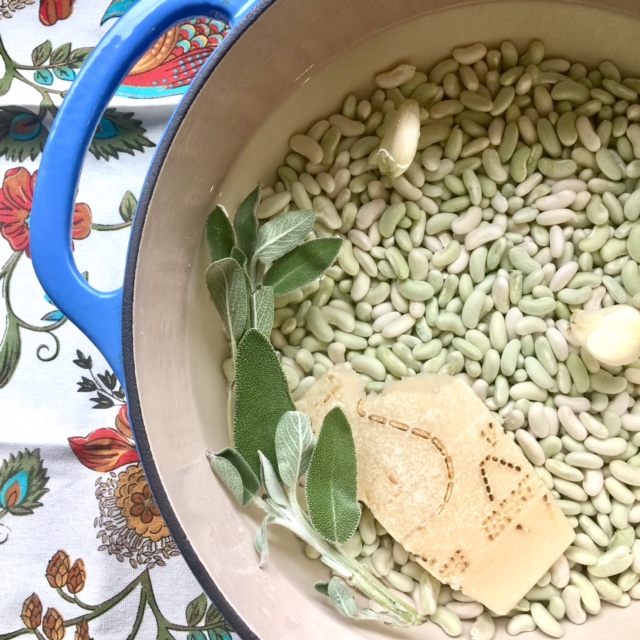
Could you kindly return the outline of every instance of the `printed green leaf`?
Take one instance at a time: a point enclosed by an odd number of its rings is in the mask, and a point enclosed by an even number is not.
[[[337,406],[329,412],[325,418],[315,447],[311,456],[305,489],[309,514],[314,529],[325,539],[333,543],[344,544],[352,535],[358,526],[361,514],[360,506],[357,500],[357,467],[354,441],[350,425],[343,411]]]
[[[49,479],[46,468],[44,468],[39,449],[32,451],[26,449],[15,454],[10,454],[9,458],[2,461],[0,465],[0,503],[0,511],[6,509],[14,516],[31,515],[36,508],[43,506],[40,500],[49,490],[47,486]]]
[[[346,617],[353,618],[359,617],[360,610],[349,590],[344,582],[338,578],[334,577],[329,582],[327,588],[327,595],[338,612]]]
[[[274,519],[272,515],[267,515],[263,520],[260,527],[256,533],[254,541],[254,547],[260,556],[259,565],[260,569],[268,562],[269,554],[267,527]]]
[[[6,94],[9,90],[12,84],[14,78],[15,77],[11,74],[6,73],[0,80],[0,97]]]
[[[45,86],[49,86],[53,84],[54,77],[51,71],[47,69],[38,69],[34,75],[34,79],[37,83]]]
[[[289,506],[274,468],[269,460],[264,455],[260,450],[258,453],[261,466],[261,479],[269,498],[278,505],[285,508]]]
[[[67,66],[57,67],[52,70],[55,76],[64,81],[72,82],[75,79],[76,75],[74,70]]]
[[[207,640],[207,636],[201,631],[197,630],[193,631],[190,631],[187,636],[187,640]]]
[[[264,286],[253,293],[252,316],[251,325],[269,339],[273,327],[274,317],[274,297],[273,288],[269,286]]]
[[[71,52],[71,44],[72,43],[68,42],[56,48],[51,55],[50,63],[54,65],[58,65],[64,63],[68,59]]]
[[[11,379],[17,367],[21,353],[21,339],[18,321],[13,313],[9,313],[5,333],[0,348],[0,388],[5,387]]]
[[[108,160],[111,158],[118,159],[121,152],[134,156],[136,152],[144,152],[145,147],[156,147],[154,143],[144,135],[146,131],[140,120],[136,119],[133,112],[123,112],[108,107],[104,113],[90,145],[89,150],[96,158]]]
[[[243,337],[238,346],[236,357],[236,395],[234,429],[234,441],[236,449],[240,453],[258,477],[260,473],[260,465],[258,450],[262,452],[274,466],[278,463],[275,448],[275,433],[279,420],[285,412],[295,410],[295,406],[289,395],[287,383],[277,355],[267,338],[256,329],[249,329]]]
[[[289,293],[320,277],[328,267],[332,265],[336,258],[340,249],[342,241],[340,238],[320,238],[303,243],[274,262],[267,272],[263,280],[263,284],[272,286],[276,297]]]
[[[244,271],[236,261],[231,258],[225,258],[210,265],[206,272],[206,282],[213,301],[221,317],[227,333],[231,339],[237,342],[241,337],[246,327],[248,319],[248,291]]]
[[[257,476],[239,453],[233,449],[226,448],[216,454],[212,452],[207,452],[212,469],[220,478],[228,488],[241,505],[245,506],[251,503],[260,490],[260,482]]]
[[[259,185],[246,197],[237,210],[233,223],[239,247],[244,253],[248,259],[251,259],[254,253],[258,231],[258,222],[256,214],[257,209],[260,202],[261,188]]]
[[[81,47],[72,51],[67,62],[69,67],[76,69],[80,68],[94,49],[91,47]]]
[[[34,66],[39,66],[45,63],[51,54],[52,50],[52,44],[50,40],[47,40],[42,43],[33,49],[31,56],[32,62]]]
[[[137,205],[137,199],[131,191],[127,191],[124,196],[120,204],[119,208],[119,212],[121,217],[124,222],[130,222],[132,219],[135,213]]]
[[[234,235],[232,226],[227,213],[223,206],[217,205],[213,210],[208,217],[205,226],[205,235],[212,262],[230,257],[234,244]]]
[[[186,610],[186,621],[188,626],[194,626],[200,623],[205,616],[207,610],[208,602],[204,593],[203,593],[188,604]]]
[[[12,162],[22,162],[28,158],[35,160],[42,151],[48,135],[48,128],[42,123],[45,112],[36,113],[21,107],[7,106],[0,109],[0,155]]]
[[[299,479],[307,470],[315,442],[314,436],[309,418],[301,412],[295,411],[285,413],[280,420],[276,429],[275,443],[279,474],[284,484],[291,488],[295,487]]]
[[[262,264],[270,264],[302,243],[306,237],[313,229],[315,218],[315,212],[311,210],[302,210],[288,213],[269,221],[258,229],[257,244],[255,251],[255,256]]]

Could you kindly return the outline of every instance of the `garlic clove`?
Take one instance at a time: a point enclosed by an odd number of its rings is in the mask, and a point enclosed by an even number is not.
[[[628,305],[616,305],[601,309],[575,312],[571,317],[570,334],[580,345],[585,347],[597,360],[606,365],[613,366],[621,366],[630,364],[640,357],[640,311]]]
[[[399,177],[408,169],[416,154],[420,135],[420,107],[416,101],[408,99],[402,102],[381,142],[377,155],[377,164],[381,173],[392,179]]]

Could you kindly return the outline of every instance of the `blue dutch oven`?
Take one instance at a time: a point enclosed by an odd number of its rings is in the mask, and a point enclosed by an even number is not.
[[[458,45],[481,41],[494,44],[509,39],[522,49],[532,38],[543,38],[549,53],[593,65],[606,58],[617,61],[626,74],[634,71],[627,61],[640,60],[640,3],[636,0],[549,1],[541,0],[261,0],[140,0],[114,25],[83,66],[56,117],[42,158],[31,217],[31,249],[35,271],[50,298],[98,347],[126,388],[132,425],[144,468],[159,506],[177,544],[201,584],[243,639],[286,640],[417,638],[446,638],[434,625],[404,631],[373,624],[356,625],[339,616],[313,588],[313,582],[326,579],[326,568],[305,558],[301,543],[287,533],[271,532],[271,561],[260,570],[252,542],[261,514],[240,509],[212,474],[203,450],[227,447],[225,382],[220,365],[227,354],[222,329],[203,282],[208,256],[202,238],[204,220],[217,201],[232,211],[257,182],[273,183],[290,136],[338,109],[347,94],[370,95],[374,73],[408,60],[426,70]],[[82,161],[104,108],[138,58],[164,32],[184,18],[209,16],[229,23],[234,28],[203,67],[171,119],[147,177],[133,225],[123,289],[99,292],[85,281],[74,262],[71,243],[72,212]],[[570,626],[565,637],[569,640],[636,639],[639,617],[637,608],[609,610],[584,627]]]

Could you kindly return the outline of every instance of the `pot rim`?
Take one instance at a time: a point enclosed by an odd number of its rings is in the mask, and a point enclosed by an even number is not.
[[[220,590],[192,545],[186,532],[179,521],[162,482],[151,448],[143,418],[137,383],[134,350],[133,321],[137,262],[146,215],[162,168],[182,123],[201,90],[226,54],[244,34],[276,0],[261,0],[239,25],[233,28],[205,63],[176,108],[169,121],[159,143],[146,177],[132,226],[127,254],[123,287],[122,332],[123,361],[127,390],[127,402],[134,437],[146,477],[152,493],[171,534],[188,566],[206,594],[242,640],[262,640],[248,626],[240,615]]]

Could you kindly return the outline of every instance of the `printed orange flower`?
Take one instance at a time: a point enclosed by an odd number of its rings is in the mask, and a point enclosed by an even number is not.
[[[152,541],[157,542],[168,536],[169,532],[151,492],[142,468],[138,465],[133,465],[119,474],[116,488],[114,493],[117,505],[121,510],[126,520],[128,528],[133,530],[142,536]]]
[[[39,18],[41,23],[46,26],[52,26],[57,23],[58,20],[64,20],[70,17],[75,0],[40,0]]]
[[[116,418],[115,422],[117,430],[124,436],[129,439],[133,441],[133,437],[128,414],[128,405],[123,405],[120,409]]]
[[[139,457],[133,441],[114,429],[108,428],[102,428],[91,433],[86,437],[70,437],[68,441],[74,453],[83,465],[95,471],[102,472],[109,472],[126,465],[139,461]]]
[[[0,233],[7,240],[14,251],[25,251],[27,256],[30,257],[29,232],[29,224],[33,200],[34,189],[37,176],[37,170],[32,175],[25,167],[16,167],[7,171],[0,191]],[[72,235],[74,239],[84,239],[90,234],[92,215],[88,205],[80,203],[75,205]]]

